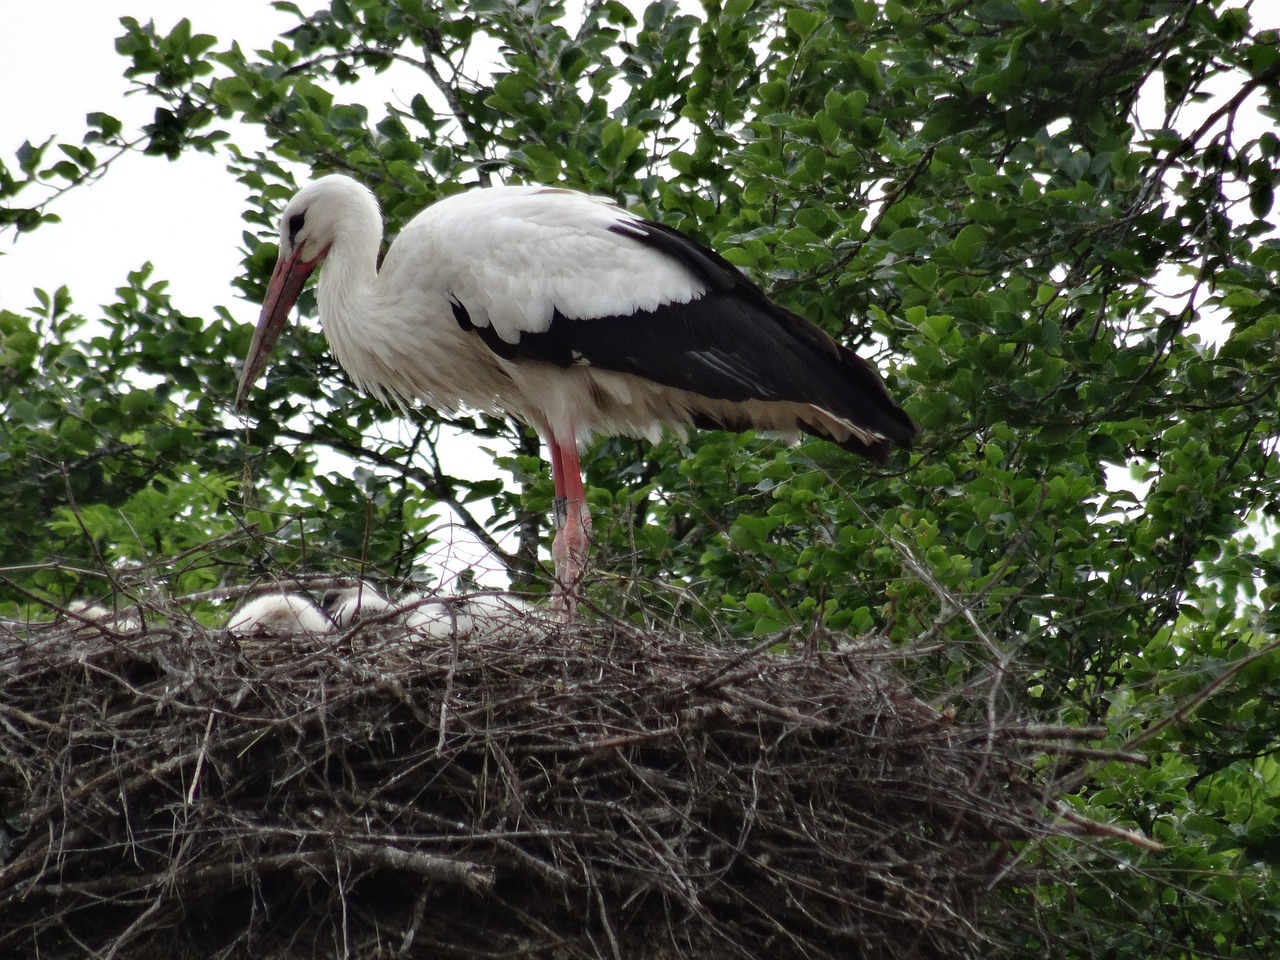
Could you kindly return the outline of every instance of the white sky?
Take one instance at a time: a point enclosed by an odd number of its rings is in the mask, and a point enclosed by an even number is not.
[[[213,304],[224,303],[247,322],[256,319],[256,308],[237,299],[229,284],[240,270],[241,213],[245,207],[245,192],[214,156],[186,154],[179,163],[134,154],[123,157],[99,183],[70,191],[51,207],[65,222],[44,226],[13,241],[11,232],[0,240],[0,306],[16,309],[35,303],[30,290],[68,285],[78,310],[92,316],[97,305],[114,299],[113,290],[124,283],[127,273],[148,261],[156,263],[155,278],[167,280],[179,310],[204,316]],[[128,62],[114,51],[114,39],[123,33],[119,18],[153,19],[162,34],[185,15],[192,20],[194,31],[215,34],[224,46],[235,36],[247,49],[265,45],[290,18],[273,10],[265,0],[222,0],[214,5],[181,0],[0,0],[4,26],[0,33],[0,91],[4,91],[0,122],[0,150],[9,164],[24,139],[37,143],[51,136],[78,144],[89,112],[99,109],[123,120],[126,132],[149,119],[152,110],[141,97],[124,97],[129,84],[121,75]],[[38,201],[43,196],[31,188],[17,199],[21,203]]]

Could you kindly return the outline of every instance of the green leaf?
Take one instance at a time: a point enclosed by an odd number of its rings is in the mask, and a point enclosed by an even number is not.
[[[1256,218],[1263,219],[1269,214],[1274,204],[1274,187],[1270,182],[1256,184],[1250,194],[1249,200],[1250,210]]]
[[[797,34],[801,40],[806,40],[821,26],[825,19],[823,13],[797,8],[787,9],[785,20],[788,28]]]
[[[988,241],[988,233],[986,229],[976,224],[969,224],[963,228],[952,242],[950,248],[958,262],[968,266],[974,261]]]

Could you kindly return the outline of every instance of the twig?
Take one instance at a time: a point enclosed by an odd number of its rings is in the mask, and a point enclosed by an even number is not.
[[[1161,852],[1165,849],[1163,845],[1136,831],[1121,827],[1092,820],[1079,814],[1060,804],[1056,804],[1056,810],[1059,816],[1089,835],[1118,839],[1135,846],[1154,852]]]
[[[186,797],[187,806],[193,805],[198,788],[201,773],[209,744],[210,737],[213,727],[215,712],[210,710],[203,738],[192,777],[191,784]]]

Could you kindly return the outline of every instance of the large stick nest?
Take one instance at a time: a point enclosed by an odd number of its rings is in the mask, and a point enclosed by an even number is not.
[[[992,946],[981,926],[991,888],[1010,878],[1017,843],[1061,830],[1045,809],[1043,732],[1014,724],[964,723],[915,699],[892,673],[884,650],[727,651],[611,625],[520,624],[484,637],[426,646],[375,622],[340,634],[250,642],[178,618],[126,632],[80,621],[35,625],[0,638],[0,956],[213,958],[218,957],[948,957],[980,955]]]

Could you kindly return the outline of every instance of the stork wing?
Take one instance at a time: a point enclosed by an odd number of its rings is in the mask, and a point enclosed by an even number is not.
[[[619,227],[645,222],[603,199],[564,189],[541,187],[499,187],[474,190],[446,198],[427,208],[406,227],[389,252],[381,272],[385,275],[426,269],[431,275],[407,277],[389,286],[430,290],[464,305],[476,328],[489,328],[507,344],[517,345],[525,335],[547,332],[556,314],[581,321],[601,316],[624,316],[701,296],[706,281],[682,263],[617,231]]]
[[[448,261],[449,301],[459,326],[474,331],[495,354],[509,361],[539,361],[566,367],[581,364],[631,375],[721,401],[787,401],[815,406],[906,447],[916,430],[870,366],[810,322],[778,306],[733,265],[685,235],[580,193],[546,188],[509,188],[471,192],[433,206],[405,232],[445,210],[449,223],[432,223],[431,236],[448,238],[434,256]]]

